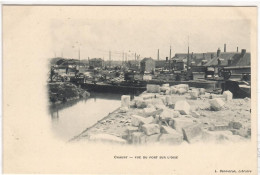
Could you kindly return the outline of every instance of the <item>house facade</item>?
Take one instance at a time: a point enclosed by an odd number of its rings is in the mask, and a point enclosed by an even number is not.
[[[140,71],[144,73],[145,72],[152,73],[155,69],[155,61],[151,58],[144,58],[140,63]]]

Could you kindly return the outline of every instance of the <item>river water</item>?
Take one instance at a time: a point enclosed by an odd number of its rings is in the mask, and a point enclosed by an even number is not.
[[[85,129],[93,125],[99,120],[103,118],[116,109],[121,105],[121,94],[100,93],[96,93],[92,92],[90,98],[82,100],[78,100],[59,105],[51,106],[50,109],[50,116],[52,119],[52,129],[55,135],[62,140],[66,141],[81,133]]]

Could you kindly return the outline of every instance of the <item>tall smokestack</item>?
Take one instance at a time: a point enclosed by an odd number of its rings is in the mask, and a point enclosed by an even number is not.
[[[237,51],[238,53],[238,49],[239,49],[237,46]]]
[[[171,59],[171,45],[170,47],[170,51],[169,60]]]
[[[221,50],[219,49],[221,48],[218,48],[217,53],[217,57],[220,57]]]
[[[241,52],[241,58],[242,56],[243,58],[246,53],[246,49],[242,49]]]
[[[226,44],[224,44],[224,52],[226,52]]]
[[[189,61],[190,57],[189,52],[189,47],[188,45],[188,50],[187,63],[187,67],[189,67],[189,63],[190,59]]]

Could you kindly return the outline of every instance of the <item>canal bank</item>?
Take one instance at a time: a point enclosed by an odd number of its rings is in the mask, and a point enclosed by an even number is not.
[[[54,132],[54,135],[61,140],[66,141],[70,139],[74,136],[83,131],[86,127],[90,127],[114,110],[120,106],[121,101],[121,94],[115,93],[117,94],[91,92],[91,94],[88,98],[84,99],[77,99],[69,101],[65,103],[57,104],[53,104],[49,106],[49,114],[52,121],[51,123],[51,127]]]
[[[211,142],[220,143],[245,141],[250,140],[251,134],[251,102],[250,98],[238,99],[232,99],[232,93],[227,91],[223,94],[211,94],[202,88],[189,87],[188,85],[180,85],[170,86],[167,84],[161,86],[157,85],[147,86],[147,90],[140,95],[131,100],[129,96],[122,96],[121,106],[101,120],[86,129],[78,135],[74,137],[71,141],[89,141],[108,142],[126,144],[146,144],[157,143],[174,144],[204,142]]]
[[[48,84],[48,88],[49,102],[53,104],[59,104],[64,103],[69,101],[73,101],[81,98],[84,99],[91,95],[89,93],[89,92],[71,83],[67,82],[49,82]]]

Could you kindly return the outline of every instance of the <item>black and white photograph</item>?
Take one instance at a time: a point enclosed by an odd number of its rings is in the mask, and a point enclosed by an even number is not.
[[[256,95],[257,39],[257,8],[252,6],[245,7],[233,6],[126,6],[122,5],[114,6],[80,5],[68,6],[25,6],[5,5],[3,9],[3,78],[4,116],[3,120],[4,144],[4,169],[6,173],[104,173],[143,174],[148,173],[193,174],[230,174],[234,173],[255,174],[257,170],[255,160],[257,132]],[[193,162],[197,163],[187,171],[184,165]],[[141,168],[141,163],[152,168]],[[56,156],[51,160],[47,159],[48,155]],[[24,165],[22,159],[29,164]],[[237,162],[233,160],[245,160]]]
[[[50,60],[48,85],[49,101],[54,133],[61,139],[75,141],[96,141],[126,144],[181,144],[212,141],[216,143],[247,141],[251,139],[251,64],[250,41],[250,22],[246,20],[216,20],[200,21],[172,19],[150,20],[137,18],[133,19],[124,19],[114,18],[110,20],[80,19],[69,17],[65,20],[53,20],[53,56]]]

